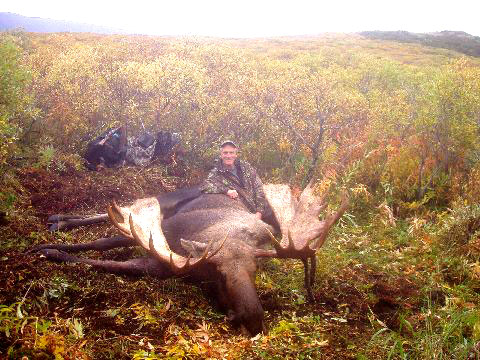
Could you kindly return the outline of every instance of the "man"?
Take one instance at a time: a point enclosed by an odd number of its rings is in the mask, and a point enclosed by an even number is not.
[[[206,193],[225,194],[234,201],[242,201],[251,212],[256,214],[257,218],[261,219],[265,209],[265,205],[266,201],[262,183],[255,170],[248,162],[237,159],[238,155],[238,146],[232,141],[224,141],[220,147],[220,159],[217,160],[215,166],[210,172],[202,187],[202,192]]]

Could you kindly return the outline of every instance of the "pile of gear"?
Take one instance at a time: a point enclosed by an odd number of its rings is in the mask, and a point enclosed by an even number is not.
[[[127,133],[124,127],[118,127],[109,129],[93,140],[88,143],[84,157],[86,160],[86,167],[92,170],[97,170],[102,167],[116,168],[129,164],[139,166],[147,166],[156,159],[160,159],[161,162],[168,163],[174,153],[176,148],[180,143],[180,137],[177,133],[173,133],[166,131],[160,131],[155,135],[145,132],[136,137],[127,137]]]

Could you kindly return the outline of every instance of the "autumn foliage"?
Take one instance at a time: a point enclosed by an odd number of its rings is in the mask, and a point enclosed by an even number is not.
[[[0,323],[3,338],[25,337],[24,346],[67,358],[86,358],[85,353],[111,348],[110,333],[85,345],[82,323],[95,329],[97,317],[108,324],[107,330],[127,333],[111,354],[124,353],[124,340],[146,351],[135,358],[153,358],[154,347],[163,356],[201,358],[241,358],[246,354],[253,358],[287,358],[303,351],[312,359],[330,349],[335,359],[339,350],[385,358],[387,345],[397,354],[433,354],[435,335],[450,346],[445,353],[457,353],[462,339],[468,339],[468,352],[480,338],[480,314],[472,310],[479,301],[480,210],[477,204],[480,196],[480,60],[454,52],[351,35],[331,34],[308,38],[251,39],[173,38],[137,36],[103,36],[91,34],[40,34],[4,33],[0,35],[0,224],[11,221],[3,234],[7,238],[1,256],[6,289],[1,288]],[[270,312],[271,332],[254,341],[238,337],[228,341],[229,327],[206,304],[198,305],[189,287],[173,289],[170,295],[180,306],[163,299],[147,282],[136,283],[134,291],[120,285],[127,302],[113,290],[90,289],[90,271],[67,267],[65,278],[52,275],[41,260],[18,255],[27,247],[42,242],[78,240],[69,234],[55,235],[45,232],[44,221],[53,207],[63,211],[102,211],[111,197],[127,201],[184,185],[203,176],[218,152],[217,145],[229,138],[241,144],[241,156],[253,164],[267,182],[288,182],[298,190],[312,177],[319,191],[347,189],[351,195],[351,207],[340,223],[332,245],[321,250],[318,272],[322,281],[317,290],[323,301],[305,310],[305,299],[291,279],[301,270],[300,265],[270,263],[258,278],[260,291]],[[159,163],[145,169],[107,169],[101,173],[83,171],[79,155],[84,153],[87,142],[110,127],[125,125],[129,134],[167,130],[180,134],[185,167],[181,176],[169,176]],[[55,315],[54,325],[26,313],[56,304],[41,317],[63,308],[62,296],[78,301],[79,293],[86,303],[76,310],[89,313],[79,321],[70,313]],[[108,298],[110,308],[93,309],[89,291],[95,292],[95,298]],[[50,300],[27,307],[26,292]],[[109,230],[97,230],[77,238],[105,236]],[[320,325],[324,335],[334,328],[331,339],[316,336]],[[428,301],[417,294],[418,287],[428,290]],[[349,320],[344,339],[337,331]],[[91,283],[104,284],[102,274]],[[141,341],[133,335],[144,330]],[[383,346],[370,345],[383,338]],[[14,293],[20,285],[24,296]]]
[[[446,205],[456,196],[450,190],[462,191],[458,186],[459,179],[468,178],[479,151],[478,135],[480,114],[480,63],[474,59],[456,55],[437,56],[428,64],[424,63],[429,54],[418,54],[418,48],[404,46],[404,55],[380,42],[338,35],[313,39],[253,40],[249,42],[206,39],[184,39],[57,34],[22,37],[3,36],[2,51],[11,55],[3,58],[2,87],[11,91],[14,83],[17,89],[2,108],[3,160],[15,155],[12,149],[6,154],[6,144],[16,139],[28,139],[29,145],[50,143],[57,150],[82,153],[86,141],[110,126],[126,124],[132,134],[145,128],[153,131],[170,130],[181,134],[183,144],[193,163],[203,164],[211,159],[221,139],[232,138],[241,143],[243,153],[266,177],[300,184],[314,176],[318,178],[332,177],[333,183],[348,175],[349,182],[365,184],[371,193],[387,195],[390,202],[433,202]],[[6,67],[15,67],[15,75]]]

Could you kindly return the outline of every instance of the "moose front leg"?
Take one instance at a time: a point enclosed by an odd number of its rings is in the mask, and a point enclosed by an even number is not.
[[[314,254],[310,259],[310,266],[311,264],[310,273],[310,287],[312,287],[315,281],[316,271],[316,257]]]
[[[174,275],[172,271],[154,258],[147,256],[142,257],[125,261],[98,260],[80,257],[55,249],[44,249],[37,252],[50,261],[61,263],[69,262],[70,263],[81,263],[90,265],[96,270],[120,275],[141,276],[150,275],[162,279],[166,279]]]
[[[49,231],[54,232],[52,231],[66,230],[77,227],[89,225],[106,222],[109,219],[108,214],[99,214],[90,216],[72,215],[66,215],[58,214],[50,216],[47,220],[47,224],[49,225]]]
[[[74,253],[84,251],[94,250],[99,251],[105,251],[116,248],[120,247],[124,247],[137,246],[136,242],[132,239],[120,235],[108,238],[101,238],[91,242],[86,243],[70,244],[41,244],[33,247],[32,249],[28,250],[28,253],[37,252],[44,249],[54,249]]]
[[[305,288],[307,292],[307,297],[310,302],[315,302],[315,300],[312,291],[312,287],[314,283],[315,279],[316,269],[316,258],[314,254],[313,256],[301,259],[304,266],[304,280]],[[310,268],[309,265],[309,258],[310,260]]]

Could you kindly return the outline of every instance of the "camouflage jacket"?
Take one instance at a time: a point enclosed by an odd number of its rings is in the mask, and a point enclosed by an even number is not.
[[[263,185],[254,168],[248,162],[244,161],[236,160],[235,165],[237,172],[237,176],[231,171],[223,167],[222,159],[217,159],[214,167],[209,173],[201,188],[202,192],[216,194],[226,194],[228,190],[232,189],[237,190],[240,199],[247,207],[252,212],[257,212],[264,213],[265,207],[265,195],[263,189]]]

